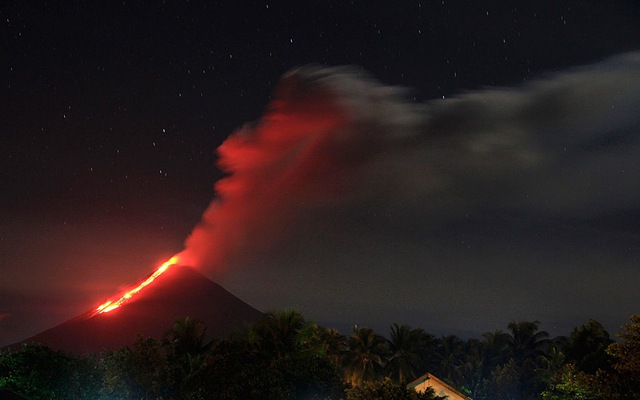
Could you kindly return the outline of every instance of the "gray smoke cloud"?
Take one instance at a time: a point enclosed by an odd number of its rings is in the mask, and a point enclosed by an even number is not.
[[[317,303],[329,301],[355,311],[344,314],[386,315],[384,298],[402,287],[402,307],[391,307],[390,315],[427,318],[423,305],[451,302],[451,291],[461,291],[452,306],[461,318],[491,308],[506,319],[529,317],[512,314],[550,305],[544,302],[531,303],[528,285],[539,283],[549,302],[562,301],[558,291],[574,275],[590,269],[591,274],[607,276],[603,264],[610,261],[608,248],[594,255],[592,243],[603,239],[593,229],[567,227],[567,221],[579,221],[579,225],[621,215],[638,215],[639,202],[640,53],[629,53],[592,65],[557,74],[514,88],[491,88],[418,105],[405,100],[405,89],[386,86],[356,69],[307,66],[290,71],[282,79],[263,118],[234,132],[218,149],[220,167],[229,175],[216,184],[216,197],[186,243],[183,260],[221,277],[236,291],[256,303],[305,307],[321,318],[330,318]],[[625,268],[622,281],[603,278],[620,289],[614,301],[628,301],[627,279],[638,274]],[[594,287],[585,281],[583,286],[566,289],[576,302],[593,294]],[[637,255],[636,251],[618,261],[624,267]],[[554,244],[555,237],[571,242],[562,248]],[[441,324],[451,324],[443,314],[434,311]],[[497,280],[503,288],[500,294],[491,291]],[[429,276],[428,283],[415,280],[416,276]],[[470,329],[471,322],[460,324],[460,329]],[[603,240],[615,242],[614,237],[612,232]]]

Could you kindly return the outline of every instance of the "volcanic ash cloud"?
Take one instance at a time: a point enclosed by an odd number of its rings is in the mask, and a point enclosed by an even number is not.
[[[405,90],[383,85],[357,69],[305,67],[293,70],[283,77],[263,118],[234,132],[218,149],[220,168],[228,175],[215,185],[216,196],[186,242],[186,249],[180,256],[184,262],[202,268],[221,269],[256,258],[269,257],[274,251],[304,247],[306,242],[321,243],[323,235],[339,234],[347,230],[384,235],[402,235],[410,225],[414,238],[450,222],[487,213],[512,212],[550,217],[559,215],[589,218],[635,206],[640,198],[640,185],[631,185],[640,179],[638,131],[640,119],[640,54],[630,53],[590,66],[576,69],[515,88],[487,89],[418,105],[404,100]]]

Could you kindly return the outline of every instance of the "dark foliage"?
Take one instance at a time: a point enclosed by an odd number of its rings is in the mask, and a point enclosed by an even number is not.
[[[600,324],[592,320],[574,329],[570,336],[550,340],[537,321],[511,322],[507,331],[498,330],[484,334],[482,339],[464,339],[454,336],[437,338],[421,330],[398,324],[392,325],[388,340],[366,327],[357,328],[347,337],[308,321],[297,311],[269,312],[259,321],[219,341],[209,341],[203,323],[187,318],[177,321],[162,339],[138,337],[135,345],[95,356],[80,357],[54,351],[42,345],[25,345],[19,350],[0,353],[0,390],[32,399],[166,399],[185,400],[214,399],[354,400],[396,399],[401,400],[437,400],[434,392],[419,393],[406,389],[406,383],[419,374],[429,371],[476,400],[526,400],[531,399],[558,400],[635,400],[640,399],[640,317],[634,316],[619,335],[620,341],[614,343]]]

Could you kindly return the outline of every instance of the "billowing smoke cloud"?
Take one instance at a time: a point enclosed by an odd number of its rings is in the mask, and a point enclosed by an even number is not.
[[[440,323],[445,333],[454,328],[479,332],[522,318],[581,323],[580,317],[602,319],[614,326],[625,320],[637,304],[635,282],[639,281],[640,231],[634,221],[640,221],[640,54],[632,53],[513,88],[487,89],[420,104],[406,101],[403,89],[385,86],[356,69],[307,66],[289,72],[282,79],[264,117],[232,134],[218,149],[220,167],[229,175],[216,184],[216,197],[189,238],[182,256],[184,262],[204,269],[233,292],[258,307],[297,307],[318,321],[360,323],[404,321],[428,328]],[[621,310],[615,321],[607,310]]]
[[[278,87],[275,100],[269,105],[266,115],[255,125],[247,125],[229,137],[218,149],[220,167],[230,175],[216,184],[216,197],[187,241],[186,250],[179,256],[188,262],[201,266],[224,266],[231,260],[268,252],[271,247],[303,230],[324,214],[336,214],[389,191],[396,192],[394,188],[381,188],[387,184],[375,180],[390,178],[389,173],[380,170],[380,157],[385,157],[403,142],[415,140],[425,116],[414,106],[401,101],[398,89],[385,87],[348,68],[324,69],[306,67],[291,72],[284,76]]]
[[[521,213],[546,213],[588,217],[636,206],[640,196],[640,179],[638,129],[640,118],[640,54],[632,53],[513,89],[489,89],[422,104],[407,103],[400,88],[384,86],[356,69],[305,67],[288,72],[280,81],[275,98],[262,119],[235,132],[218,148],[219,166],[229,175],[215,185],[216,197],[189,238],[182,259],[201,267],[220,267],[253,256],[262,256],[279,243],[330,228],[330,221],[361,221],[374,215],[391,216],[392,224],[419,223],[428,229],[441,223],[479,213],[509,210]]]

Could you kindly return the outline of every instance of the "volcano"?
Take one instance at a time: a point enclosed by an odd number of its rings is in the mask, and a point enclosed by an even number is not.
[[[174,265],[154,281],[133,299],[117,309],[107,313],[97,313],[93,310],[74,318],[25,340],[19,343],[41,343],[53,349],[76,354],[88,354],[133,345],[137,334],[156,338],[160,338],[171,328],[174,321],[187,316],[203,321],[207,327],[209,337],[222,338],[244,324],[253,322],[260,318],[262,313],[233,295],[192,268]]]

